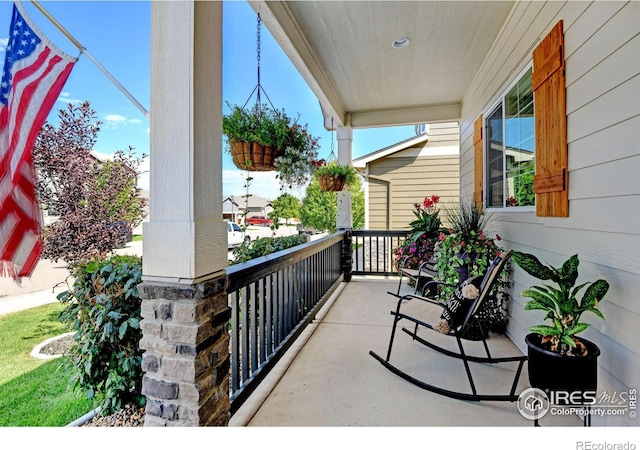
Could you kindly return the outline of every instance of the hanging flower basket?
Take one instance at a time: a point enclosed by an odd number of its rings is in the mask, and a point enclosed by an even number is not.
[[[274,163],[276,158],[279,156],[279,152],[271,145],[264,146],[256,142],[237,141],[235,142],[230,142],[230,152],[234,163],[236,167],[242,170],[255,171],[271,171],[276,170]]]
[[[341,175],[334,176],[327,174],[325,175],[321,175],[317,177],[320,187],[322,191],[333,192],[338,192],[343,190],[347,176]]]
[[[314,172],[314,176],[317,180],[322,191],[333,192],[341,191],[344,189],[350,189],[358,184],[358,177],[356,169],[349,165],[341,165],[336,160],[332,159],[327,162],[321,160],[316,162],[316,168]]]
[[[256,171],[278,171],[282,182],[290,184],[299,184],[300,172],[311,174],[311,161],[317,156],[318,138],[308,134],[307,126],[298,123],[299,118],[288,116],[284,110],[278,110],[266,105],[255,105],[252,109],[229,104],[230,112],[223,116],[223,126],[222,130],[227,139],[227,149],[231,155],[235,166],[241,170]]]

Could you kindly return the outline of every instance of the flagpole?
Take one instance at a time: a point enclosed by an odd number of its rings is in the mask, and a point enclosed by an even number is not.
[[[120,82],[111,75],[88,51],[82,44],[78,41],[47,11],[35,0],[31,0],[35,7],[75,45],[79,50],[80,52],[85,54],[98,68],[144,115],[149,120],[149,113],[120,83]]]

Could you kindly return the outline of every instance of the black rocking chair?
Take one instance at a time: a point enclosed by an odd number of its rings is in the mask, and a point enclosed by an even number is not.
[[[460,318],[460,307],[457,312],[454,307],[460,304],[450,300],[448,304],[443,304],[435,299],[413,294],[404,295],[398,299],[396,310],[391,312],[394,318],[386,359],[372,351],[368,352],[385,367],[395,374],[423,389],[452,398],[471,401],[517,401],[518,397],[515,392],[527,356],[501,357],[492,357],[487,344],[478,313],[482,304],[487,298],[499,275],[511,254],[507,253],[501,257],[497,257],[488,268],[483,278],[475,280],[479,292],[475,299],[469,299],[466,313]],[[390,363],[392,349],[398,323],[404,319],[416,324],[413,330],[401,328],[414,340],[445,355],[462,359],[471,388],[471,393],[459,392],[446,389],[425,382],[413,377]],[[469,362],[494,364],[508,362],[519,362],[511,387],[509,394],[490,394],[486,395],[478,394],[471,372]],[[402,312],[401,308],[409,300],[423,301],[444,309],[440,325],[433,325]],[[443,319],[448,330],[445,334],[456,338],[459,353],[446,349],[426,340],[417,334],[419,325],[440,334],[444,331],[436,331],[442,324]],[[463,336],[473,327],[479,327],[481,337],[487,356],[471,356],[466,353],[463,346]],[[460,295],[460,286],[457,286],[455,295],[462,299]],[[431,281],[427,284],[443,284],[436,281]]]

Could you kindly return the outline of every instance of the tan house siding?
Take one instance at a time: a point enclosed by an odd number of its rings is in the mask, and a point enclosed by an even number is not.
[[[389,229],[406,229],[415,216],[411,212],[415,203],[422,203],[424,196],[439,195],[442,203],[458,203],[459,175],[458,154],[450,156],[400,157],[390,157],[370,164],[370,174],[387,178],[392,182],[391,206],[392,220]],[[371,213],[375,210],[386,211],[387,205],[387,195],[369,195],[369,205]],[[371,220],[369,229],[385,229],[385,224],[375,223]],[[382,189],[370,190],[370,194],[377,193]],[[389,186],[384,186],[385,194]]]
[[[367,195],[367,229],[406,229],[411,221],[415,218],[412,212],[414,203],[422,203],[425,196],[438,195],[444,208],[459,204],[459,137],[457,124],[436,124],[429,126],[428,140],[416,146],[410,147],[372,161],[367,164],[366,173],[372,177],[368,178]]]
[[[533,49],[560,19],[564,22],[567,116],[569,218],[537,217],[534,209],[524,211],[492,210],[496,226],[506,247],[534,253],[543,261],[556,265],[577,253],[580,259],[580,282],[604,278],[612,286],[600,307],[607,321],[590,314],[582,320],[594,324],[583,335],[598,344],[602,352],[599,361],[599,391],[620,392],[637,387],[640,370],[640,304],[637,300],[640,287],[640,187],[637,175],[640,171],[639,117],[640,67],[637,57],[640,52],[640,38],[637,25],[640,21],[640,2],[535,2],[518,2],[464,98],[460,125],[461,141],[461,196],[471,196],[474,190],[473,124],[475,119],[490,107],[531,61]],[[538,281],[516,268],[514,272],[513,300],[508,335],[525,352],[524,338],[529,327],[542,321],[542,315],[524,311],[525,300],[518,293]],[[635,425],[628,415],[593,418],[594,425]]]

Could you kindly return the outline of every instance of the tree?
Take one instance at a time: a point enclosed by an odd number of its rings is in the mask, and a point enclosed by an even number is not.
[[[274,225],[278,223],[280,219],[285,219],[288,225],[289,219],[300,217],[300,209],[302,205],[300,200],[292,195],[287,193],[284,193],[274,200],[272,204],[273,210],[270,214],[270,218],[274,221]]]
[[[303,201],[300,211],[300,218],[303,226],[310,226],[318,230],[327,230],[332,233],[336,231],[337,201],[337,193],[322,191],[316,179],[313,179],[306,190],[306,195]],[[364,193],[358,178],[358,185],[352,189],[351,193],[353,224],[353,229],[360,229],[364,224]]]
[[[116,151],[112,161],[102,161],[91,154],[101,125],[87,101],[79,105],[70,104],[58,113],[59,123],[57,127],[45,122],[34,144],[34,162],[38,173],[37,190],[41,205],[60,218],[43,231],[44,243],[42,257],[56,261],[60,258],[69,263],[108,255],[142,219],[145,200],[141,198],[136,183],[140,164],[145,155],[136,156],[132,148]]]

